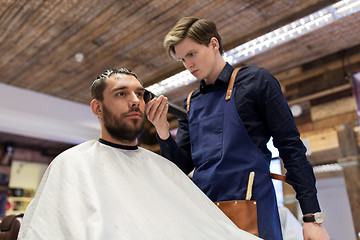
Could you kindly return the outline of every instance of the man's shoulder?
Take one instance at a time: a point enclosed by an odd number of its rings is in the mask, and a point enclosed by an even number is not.
[[[147,149],[143,147],[139,146],[138,149],[138,151],[142,153],[143,154],[148,155],[148,156],[153,158],[156,159],[163,160],[167,160],[167,159],[158,154]]]
[[[84,142],[69,148],[60,153],[56,158],[63,158],[69,156],[74,156],[74,154],[81,153],[88,153],[91,147],[92,147],[99,141],[94,140],[90,140],[85,142]]]
[[[139,151],[146,155],[154,161],[155,161],[160,165],[164,166],[168,166],[172,168],[174,167],[177,168],[177,166],[169,160],[160,155],[156,153],[141,147],[139,147]]]

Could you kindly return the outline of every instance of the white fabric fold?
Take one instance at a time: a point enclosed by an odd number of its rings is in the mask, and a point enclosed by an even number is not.
[[[155,239],[160,240],[179,239],[213,240],[222,239],[260,239],[239,229],[193,184],[191,180],[169,161],[158,155],[140,147],[136,150],[125,150],[104,145],[96,140],[92,140],[74,147],[62,153],[52,161],[45,173],[34,198],[26,210],[22,223],[18,239],[34,240],[51,239],[67,240],[80,239],[93,240],[127,239]]]

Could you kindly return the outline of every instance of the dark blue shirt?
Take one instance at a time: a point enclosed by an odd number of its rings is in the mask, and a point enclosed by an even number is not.
[[[304,214],[316,212],[320,211],[320,209],[316,194],[315,179],[312,167],[305,155],[306,149],[302,142],[290,109],[282,92],[279,84],[275,77],[265,69],[253,66],[247,66],[240,69],[235,80],[236,93],[235,96],[236,108],[249,136],[253,142],[267,157],[270,163],[271,158],[271,154],[266,145],[272,135],[274,145],[277,149],[287,171],[287,180],[291,183],[294,188],[302,210]],[[180,167],[186,174],[193,170],[194,166],[191,159],[191,148],[188,123],[186,120],[179,120],[179,126],[175,141],[171,136],[166,140],[159,140],[162,155],[170,160]],[[200,86],[192,95],[192,99],[211,91],[222,89],[226,91],[233,68],[228,62],[213,85],[206,85],[204,81],[201,81]],[[187,104],[185,99],[183,108]]]

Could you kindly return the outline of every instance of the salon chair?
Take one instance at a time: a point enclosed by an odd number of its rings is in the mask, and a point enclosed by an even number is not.
[[[0,240],[15,240],[17,239],[23,214],[12,214],[14,215],[9,215],[4,217],[1,221],[0,226]]]

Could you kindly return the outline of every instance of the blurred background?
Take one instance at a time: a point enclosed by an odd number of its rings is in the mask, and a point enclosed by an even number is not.
[[[98,120],[92,115],[89,105],[91,98],[89,89],[92,81],[107,68],[125,67],[135,72],[146,88],[156,94],[165,94],[173,104],[180,106],[189,92],[198,86],[198,82],[185,70],[182,64],[169,58],[162,45],[163,37],[181,17],[192,16],[211,19],[215,22],[222,38],[225,51],[224,58],[235,67],[246,65],[256,65],[268,69],[280,82],[282,89],[295,118],[301,137],[308,149],[307,154],[316,174],[319,198],[325,218],[325,225],[332,239],[357,239],[360,228],[360,169],[359,165],[360,133],[359,124],[360,40],[360,1],[354,0],[333,1],[327,0],[263,0],[259,1],[237,0],[200,0],[196,1],[178,0],[139,0],[135,1],[103,0],[17,0],[0,2],[0,216],[23,211],[34,195],[43,173],[47,166],[57,154],[76,144],[99,137]],[[295,217],[301,219],[301,214],[292,188],[285,184],[274,182],[278,193],[279,205],[288,208]],[[148,121],[144,134],[139,140],[139,145],[152,151],[159,153],[154,129]],[[274,149],[272,168],[280,173],[285,173]],[[176,138],[177,118],[168,114],[172,134]]]

